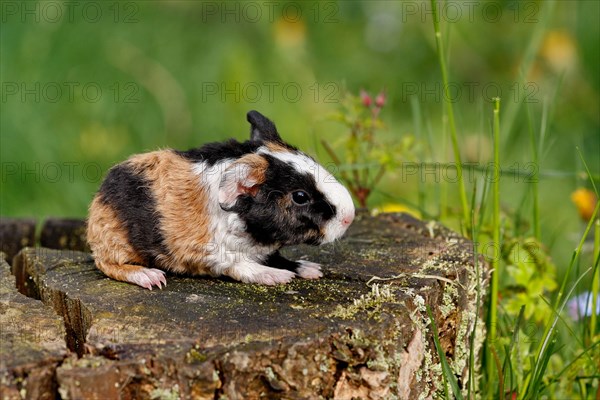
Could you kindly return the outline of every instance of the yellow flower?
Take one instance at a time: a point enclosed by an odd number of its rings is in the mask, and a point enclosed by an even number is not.
[[[372,215],[376,216],[377,215],[383,213],[400,213],[400,212],[409,214],[416,218],[420,219],[421,217],[419,212],[408,207],[402,204],[393,203],[391,204],[386,204],[376,208],[372,209]]]
[[[276,43],[283,48],[295,48],[303,45],[306,37],[306,27],[304,21],[300,19],[293,21],[283,18],[279,18],[274,25],[274,31]]]
[[[573,68],[577,61],[577,50],[575,42],[572,37],[567,31],[561,30],[555,30],[547,33],[542,46],[541,53],[552,69],[559,73]]]
[[[578,211],[580,216],[584,221],[588,221],[591,217],[593,213],[595,207],[598,200],[594,192],[588,189],[580,188],[571,194],[571,200],[575,205]]]

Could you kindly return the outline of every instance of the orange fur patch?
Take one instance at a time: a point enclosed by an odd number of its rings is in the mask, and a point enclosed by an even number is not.
[[[192,171],[193,164],[189,162],[171,150],[163,150],[134,156],[127,161],[134,169],[144,174],[145,178],[150,182],[150,187],[155,199],[157,215],[160,219],[160,225],[165,244],[169,250],[170,254],[157,260],[158,264],[173,271],[202,274],[208,273],[208,269],[203,264],[203,258],[206,254],[211,239],[210,226],[211,217],[206,211],[208,198],[199,176]]]
[[[132,247],[129,242],[127,233],[121,222],[112,208],[101,201],[97,195],[90,206],[87,230],[87,239],[93,253],[97,267],[108,276],[121,281],[129,281],[128,276],[134,267],[127,268],[122,267],[128,264],[141,264],[143,260]]]
[[[268,142],[267,144],[266,142],[266,147],[272,152],[290,152],[290,149],[282,145],[275,142]]]
[[[244,156],[235,162],[238,163],[242,163],[248,166],[250,170],[248,177],[258,185],[264,183],[266,176],[266,171],[268,167],[268,161],[263,157],[257,154],[252,153]]]

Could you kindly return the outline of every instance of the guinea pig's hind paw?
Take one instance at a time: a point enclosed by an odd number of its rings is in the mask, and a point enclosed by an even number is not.
[[[296,269],[296,274],[304,279],[319,279],[324,275],[321,271],[321,266],[320,264],[304,260],[297,260],[297,263],[301,265]]]
[[[137,271],[131,273],[128,278],[129,281],[142,287],[152,290],[153,286],[157,286],[161,289],[167,284],[165,274],[165,272],[158,269],[142,268]]]

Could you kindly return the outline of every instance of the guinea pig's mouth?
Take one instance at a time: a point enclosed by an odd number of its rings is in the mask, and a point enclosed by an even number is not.
[[[319,244],[326,244],[331,243],[341,238],[350,226],[354,219],[354,210],[351,212],[346,213],[339,218],[331,221],[325,226],[322,239]]]

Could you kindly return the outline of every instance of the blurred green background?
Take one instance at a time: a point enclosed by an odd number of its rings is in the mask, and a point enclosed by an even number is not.
[[[374,94],[384,88],[388,99],[381,116],[386,124],[382,141],[414,135],[419,145],[412,159],[432,163],[453,161],[445,130],[443,95],[429,2],[413,1],[233,2],[167,1],[99,2],[3,2],[1,19],[1,214],[5,216],[83,216],[107,169],[132,154],[165,147],[184,149],[231,137],[243,140],[249,135],[244,113],[255,108],[274,120],[284,138],[325,162],[329,161],[319,142],[324,139],[335,144],[346,128],[330,118],[345,90],[356,94],[362,88]],[[578,187],[587,185],[575,147],[579,145],[592,171],[600,170],[600,128],[599,5],[594,1],[494,1],[445,3],[441,8],[442,25],[449,29],[449,70],[463,160],[487,165],[491,157],[492,96],[502,97],[502,167],[527,174],[531,172],[527,115],[530,111],[537,135],[544,120],[546,138],[540,160],[541,224],[547,241],[578,239],[581,223],[568,196]],[[390,171],[370,201],[371,206],[390,204],[417,205],[417,188],[426,189],[425,211],[435,217],[443,173],[409,175],[400,170]],[[504,207],[514,209],[527,200],[527,184],[523,177],[505,176],[502,181]],[[460,208],[453,183],[448,188],[449,204]],[[467,179],[469,191],[474,179]]]

